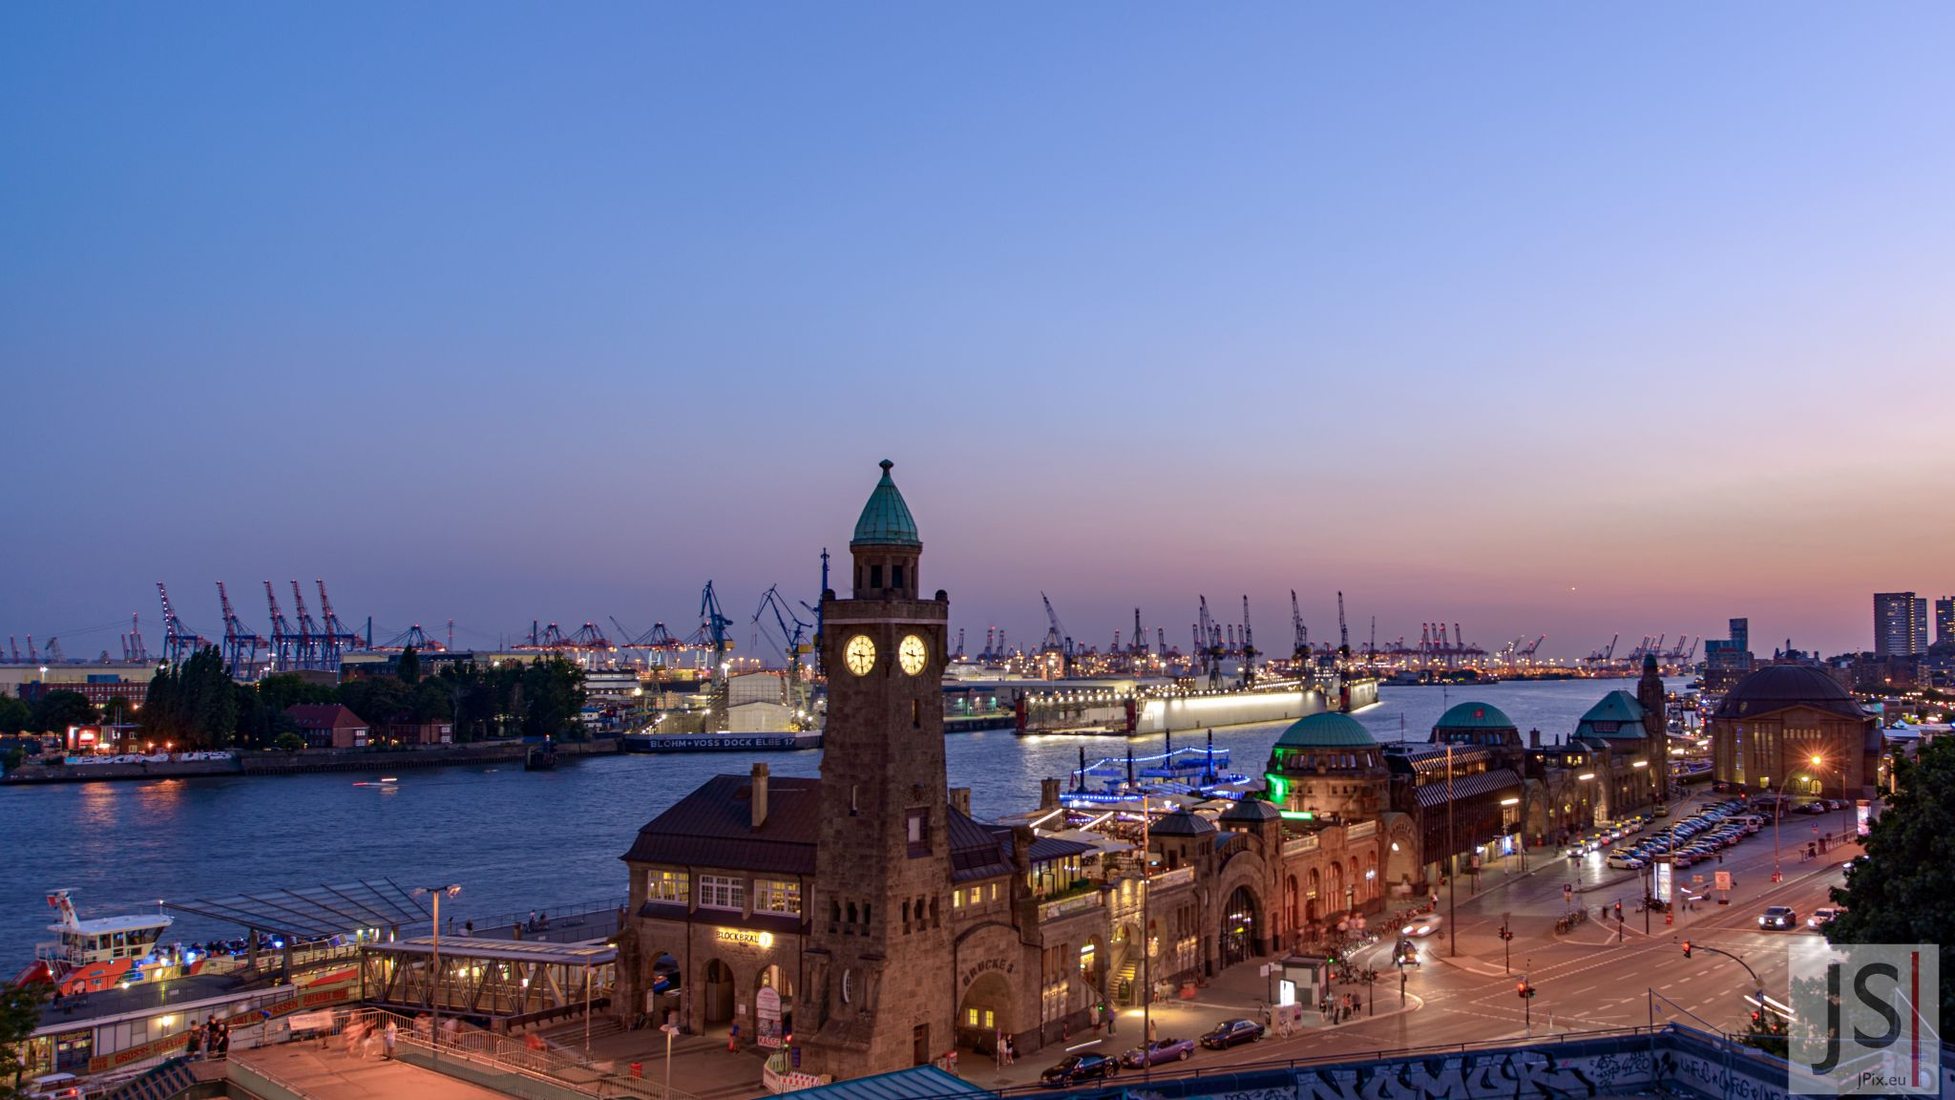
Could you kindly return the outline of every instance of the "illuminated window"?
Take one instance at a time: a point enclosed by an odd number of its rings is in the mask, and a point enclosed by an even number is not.
[[[689,900],[689,874],[683,871],[653,870],[648,875],[647,899],[651,901],[672,902],[686,904]]]
[[[702,908],[742,911],[745,907],[745,882],[741,879],[721,876],[703,875],[699,879],[700,892],[698,906]]]
[[[797,916],[801,913],[800,882],[791,880],[757,879],[754,884],[754,911]]]

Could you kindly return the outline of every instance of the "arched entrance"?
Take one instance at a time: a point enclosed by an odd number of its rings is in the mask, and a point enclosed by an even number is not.
[[[1221,963],[1224,967],[1245,961],[1255,953],[1261,915],[1258,899],[1247,885],[1236,888],[1229,896],[1224,906],[1220,932],[1220,947]]]
[[[1322,877],[1319,868],[1312,866],[1307,873],[1307,888],[1305,896],[1305,918],[1307,922],[1314,925],[1322,919]]]
[[[995,1055],[998,1036],[1015,1034],[1018,1026],[1012,1012],[1013,997],[1010,981],[1001,973],[993,971],[978,976],[965,993],[958,1008],[956,1024],[960,1044],[987,1055]]]
[[[1293,874],[1285,876],[1284,907],[1286,933],[1294,945],[1300,938],[1299,887],[1298,878]]]
[[[1104,996],[1106,969],[1110,963],[1106,946],[1097,934],[1088,938],[1078,949],[1077,970],[1078,978],[1098,995]]]
[[[705,1026],[712,1027],[729,1023],[733,1017],[735,982],[733,972],[729,965],[717,958],[709,961],[703,973],[700,1003]]]
[[[667,952],[647,952],[648,968],[644,987],[646,991],[644,1003],[638,1007],[656,1024],[671,1023],[681,1004],[681,989],[683,982],[683,969],[677,958]]]

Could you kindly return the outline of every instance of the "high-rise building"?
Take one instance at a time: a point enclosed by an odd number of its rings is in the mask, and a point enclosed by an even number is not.
[[[1751,670],[1753,661],[1749,648],[1749,629],[1748,618],[1738,617],[1729,620],[1729,639],[1709,639],[1705,644],[1706,663],[1705,690],[1714,694],[1725,692]]]
[[[1874,598],[1874,636],[1876,656],[1907,656],[1922,654],[1927,648],[1928,601],[1910,592],[1875,593]]]
[[[1955,641],[1955,596],[1944,596],[1936,600],[1934,605],[1935,643],[1941,643]]]

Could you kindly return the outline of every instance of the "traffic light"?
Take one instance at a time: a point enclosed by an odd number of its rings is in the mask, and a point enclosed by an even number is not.
[[[1688,941],[1683,941],[1681,945],[1684,957],[1688,958],[1691,957],[1692,951],[1692,944]]]
[[[1623,922],[1623,907],[1621,901],[1614,904],[1614,917],[1619,922]]]
[[[1521,998],[1525,999],[1535,997],[1537,990],[1525,979],[1517,982],[1517,995]]]

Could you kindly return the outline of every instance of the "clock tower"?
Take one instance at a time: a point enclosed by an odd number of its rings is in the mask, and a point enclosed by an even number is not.
[[[809,920],[808,1016],[798,1021],[811,1071],[851,1078],[929,1062],[955,1042],[949,899],[948,803],[940,680],[946,665],[947,595],[920,599],[918,565],[923,543],[886,461],[850,540],[854,585],[849,599],[822,593],[822,655],[829,682],[820,789],[821,822]]]

